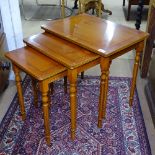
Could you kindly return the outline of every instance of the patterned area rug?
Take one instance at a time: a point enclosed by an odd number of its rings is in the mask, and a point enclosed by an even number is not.
[[[110,77],[106,118],[103,122],[103,126],[101,129],[97,128],[98,105],[99,91],[99,84],[100,82],[99,77],[86,76],[84,80],[78,79],[78,108],[77,125],[76,140],[72,141],[70,138],[70,110],[69,93],[64,95],[63,86],[63,79],[54,83],[54,94],[50,96],[52,100],[50,112],[51,136],[51,147],[47,146],[44,136],[43,115],[42,117],[41,101],[39,101],[39,108],[35,108],[33,104],[33,99],[30,78],[26,77],[23,83],[24,97],[27,114],[26,120],[23,122],[20,115],[19,110],[17,95],[14,98],[9,109],[0,126],[0,154],[7,155],[11,154],[15,155],[19,154],[22,155],[27,154],[32,155],[36,154],[37,155],[151,155],[151,152],[143,118],[137,94],[135,92],[133,108],[130,108],[128,102],[129,91],[131,79],[129,78],[111,78]]]

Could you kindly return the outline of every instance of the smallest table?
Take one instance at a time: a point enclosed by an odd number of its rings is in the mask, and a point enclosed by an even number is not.
[[[49,115],[49,103],[48,98],[49,88],[49,84],[54,81],[67,75],[67,71],[66,68],[53,60],[47,57],[35,50],[29,47],[23,47],[25,48],[18,49],[14,51],[7,53],[6,52],[6,57],[12,62],[13,68],[15,75],[16,83],[18,94],[22,119],[24,120],[26,116],[24,104],[24,101],[22,93],[21,78],[19,72],[21,70],[28,74],[32,77],[33,81],[36,80],[39,82],[39,86],[42,96],[42,101],[44,120],[45,132],[45,136],[48,146],[50,143],[50,134]],[[36,88],[35,83],[34,85],[34,98],[37,98],[35,90]],[[37,103],[34,104],[37,105]]]

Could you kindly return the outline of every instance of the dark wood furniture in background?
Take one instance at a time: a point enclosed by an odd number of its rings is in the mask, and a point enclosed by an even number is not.
[[[147,83],[145,89],[146,96],[148,101],[148,103],[150,110],[152,118],[155,127],[155,48],[153,51],[153,44],[155,40],[155,0],[153,0],[150,6],[150,10],[149,15],[150,15],[148,21],[148,32],[151,34],[146,42],[145,48],[143,56],[143,59],[141,67],[141,76],[143,77],[147,77]]]
[[[149,70],[149,74],[147,78],[147,83],[145,88],[145,92],[147,99],[150,111],[154,125],[155,128],[155,55],[153,55],[151,60]]]
[[[143,6],[144,4],[144,0],[139,0],[137,10],[136,22],[135,25],[137,30],[141,29],[140,28],[142,16]]]
[[[148,27],[147,29],[149,30],[147,30],[150,35],[147,41],[146,42],[145,48],[144,50],[143,57],[141,65],[141,77],[143,78],[147,77],[148,70],[149,68],[149,63],[150,65],[152,51],[155,39],[155,6],[152,5],[150,9],[150,13],[148,14],[150,14],[148,22]]]
[[[78,3],[77,5],[78,1],[79,0],[75,0],[74,3],[73,9],[78,9]]]
[[[145,87],[145,92],[148,102],[149,107],[154,125],[155,127],[155,70],[154,72],[155,64],[155,55],[153,54],[152,53],[154,45],[155,39],[155,0],[151,0],[148,18],[147,26],[147,30],[150,34],[150,36],[149,36],[144,49],[143,56],[141,64],[141,76],[142,78],[146,78],[147,76],[147,83]],[[136,29],[140,29],[141,20],[143,7],[144,0],[139,0],[139,5],[137,9],[137,18],[135,26],[136,26]],[[151,56],[152,54],[152,58]]]
[[[130,18],[131,5],[138,5],[139,4],[139,0],[128,0],[128,5],[127,18],[125,19],[129,20]],[[149,5],[150,0],[144,0],[143,5]],[[125,0],[123,0],[123,6],[125,6]]]
[[[131,5],[138,5],[139,4],[139,0],[128,0],[128,4],[127,17],[126,16],[127,21],[130,20],[130,17]],[[151,0],[144,0],[143,5],[149,5],[149,1]],[[123,0],[123,6],[125,6],[125,0]]]

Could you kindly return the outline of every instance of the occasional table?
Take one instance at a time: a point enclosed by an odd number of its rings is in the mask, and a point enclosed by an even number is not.
[[[20,71],[23,71],[31,76],[33,80],[32,84],[34,93],[34,98],[35,106],[37,106],[37,100],[36,83],[35,81],[37,80],[39,84],[40,92],[41,90],[42,100],[43,113],[45,132],[45,138],[48,145],[50,145],[50,132],[49,113],[49,106],[50,108],[48,96],[49,90],[49,84],[54,81],[59,79],[67,75],[67,71],[65,67],[51,59],[35,50],[29,47],[24,47],[19,49],[18,49],[11,52],[7,52],[5,55],[12,63],[15,76],[16,83],[18,95],[20,107],[21,117],[22,115],[22,120],[25,120],[26,116],[26,113],[24,105],[24,99],[22,93],[21,79],[20,75]]]
[[[65,66],[67,69],[67,76],[70,83],[70,99],[71,119],[71,139],[75,139],[76,126],[77,104],[76,98],[77,94],[77,86],[76,88],[77,82],[77,74],[96,65],[100,63],[100,56],[87,50],[69,42],[48,33],[43,33],[41,34],[35,35],[30,37],[26,39],[24,39],[24,42],[28,45],[26,46],[30,46],[40,52],[58,62]]]
[[[138,68],[139,64],[140,54],[142,52],[144,45],[144,40],[148,37],[148,33],[140,31],[118,24],[93,16],[86,14],[82,14],[75,16],[50,22],[42,26],[45,31],[62,38],[70,42],[78,45],[88,50],[101,56],[100,61],[101,73],[100,94],[98,124],[99,127],[102,127],[102,120],[105,116],[106,108],[106,104],[108,88],[109,70],[112,60],[134,49],[136,50],[135,62],[133,72],[133,77],[130,94],[129,101],[130,107],[132,104],[133,98],[136,82]],[[48,52],[44,51],[45,55]]]

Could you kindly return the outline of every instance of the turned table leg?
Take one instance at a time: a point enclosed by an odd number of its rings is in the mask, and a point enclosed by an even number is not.
[[[100,0],[98,0],[98,15],[96,16],[101,17],[101,5],[102,1]]]
[[[65,8],[64,5],[65,7],[64,1],[65,0],[61,0],[61,15],[63,19],[65,16]]]
[[[71,137],[73,141],[75,138],[76,127],[76,123],[77,107],[77,89],[76,85],[77,81],[77,71],[75,70],[69,70],[68,73],[68,78],[70,82],[70,101],[71,117]]]
[[[49,87],[47,82],[46,84],[46,81],[42,81],[38,84],[40,85],[40,89],[42,96],[43,111],[44,122],[45,130],[45,136],[47,144],[50,145],[50,131],[49,116],[49,111],[48,96],[48,91]]]
[[[102,120],[105,116],[106,112],[106,106],[107,100],[108,86],[109,72],[110,64],[111,62],[109,58],[103,58],[102,56],[100,64],[101,70],[101,75],[100,90],[99,106],[98,124],[98,127],[101,128],[102,126]]]
[[[35,107],[38,107],[38,93],[37,86],[37,82],[34,78],[30,78],[32,79],[32,86],[34,97],[34,103]]]
[[[144,46],[144,42],[143,42],[139,43],[139,44],[136,48],[136,54],[134,66],[133,73],[132,81],[130,93],[129,101],[129,105],[132,106],[133,98],[135,89],[137,76],[139,64],[140,57],[140,53],[142,52]]]
[[[24,101],[22,92],[21,79],[19,72],[19,68],[17,66],[13,65],[13,69],[15,74],[16,85],[18,94],[19,101],[21,114],[22,116],[22,120],[25,120],[26,116],[25,108],[24,105]]]
[[[81,1],[82,0],[79,0],[79,8],[78,12],[79,14],[82,13],[82,9],[81,4],[82,6]]]

